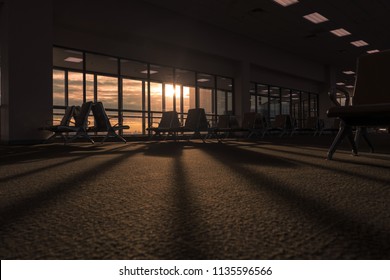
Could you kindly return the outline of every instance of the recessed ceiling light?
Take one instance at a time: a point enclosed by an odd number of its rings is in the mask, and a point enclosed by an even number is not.
[[[150,74],[154,74],[158,73],[158,71],[152,70],[150,70]],[[139,73],[146,74],[149,72],[147,70],[144,70]]]
[[[328,19],[320,14],[316,12],[314,13],[312,13],[304,16],[302,16],[306,19],[316,24],[328,21]]]
[[[357,40],[359,41],[355,41],[351,42],[351,44],[357,47],[361,47],[369,45],[368,43],[362,40]]]
[[[347,85],[346,88],[354,88],[354,86],[352,85]]]
[[[286,7],[299,2],[298,0],[272,0],[275,2],[285,7]]]
[[[330,32],[339,37],[341,37],[351,35],[351,33],[346,30],[342,28],[338,28],[340,29],[331,30]]]
[[[355,74],[355,72],[350,70],[346,70],[348,71],[343,71],[343,73],[347,75],[351,75]]]
[[[201,82],[206,82],[210,81],[210,79],[202,78],[201,78],[196,81]]]
[[[374,53],[381,52],[377,49],[373,49],[375,50],[370,50],[366,52],[370,54]]]
[[[68,58],[64,59],[64,61],[69,62],[75,63],[79,63],[83,61],[83,60],[82,58],[72,57],[66,57]]]
[[[343,82],[339,82],[337,83],[336,84],[336,85],[341,86],[345,85],[345,83]]]

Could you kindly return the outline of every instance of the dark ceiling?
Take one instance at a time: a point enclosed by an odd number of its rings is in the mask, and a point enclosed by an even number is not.
[[[88,1],[67,0],[65,1],[54,1],[54,13],[56,24],[65,25],[85,25],[90,30],[96,30],[100,32],[114,24],[122,26],[122,32],[127,32],[128,26],[133,26],[141,19],[134,19],[134,14],[129,16],[129,9],[137,14],[137,3],[155,7],[202,22],[248,37],[273,47],[328,65],[334,66],[338,72],[337,80],[352,84],[354,76],[341,74],[343,70],[355,69],[357,57],[373,49],[381,50],[390,48],[390,0],[301,0],[297,3],[287,7],[283,7],[272,0],[146,0],[129,1],[114,0],[109,3],[100,0]],[[314,12],[318,12],[330,20],[319,24],[314,24],[303,18],[303,16]],[[129,18],[128,22],[117,19],[102,21],[106,10],[115,14],[114,9],[118,10],[119,6],[123,18]],[[339,38],[328,31],[343,28],[349,31],[351,35]],[[370,46],[357,48],[350,43],[357,40],[365,40]],[[91,11],[91,7],[100,7],[101,14]]]
[[[175,0],[144,0],[144,1],[208,23],[252,38],[271,46],[326,64],[334,65],[338,70],[338,79],[349,81],[351,78],[340,73],[344,70],[355,68],[357,57],[373,49],[381,50],[390,48],[390,0],[301,0],[297,3],[286,7],[280,5],[271,0],[195,0],[191,1]],[[317,24],[312,23],[302,17],[313,12],[317,12],[329,19],[329,21]],[[343,28],[349,31],[351,35],[339,38],[328,31]],[[365,40],[370,45],[363,47],[355,47],[350,43],[357,40]]]

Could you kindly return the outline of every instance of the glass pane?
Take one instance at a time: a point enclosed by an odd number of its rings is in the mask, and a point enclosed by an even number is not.
[[[190,87],[194,87],[195,85],[195,72],[189,71],[188,70],[176,69],[175,72],[175,78],[176,84],[180,84],[184,86]]]
[[[256,95],[251,95],[250,98],[250,108],[251,112],[256,112]]]
[[[118,74],[118,59],[116,58],[105,56],[87,53],[86,56],[86,67],[87,71],[88,71],[111,74]]]
[[[226,97],[227,93],[225,91],[219,90],[217,92],[217,113],[218,115],[222,115],[227,114],[227,106]]]
[[[173,101],[175,97],[175,92],[172,84],[165,84],[165,111],[173,111]]]
[[[277,87],[270,87],[270,92],[269,90],[270,96],[270,117],[272,120],[275,116],[280,114],[280,89]]]
[[[194,108],[196,107],[195,92],[196,92],[194,87],[185,87],[187,86],[183,87],[183,113],[187,113],[189,109]]]
[[[232,83],[233,83],[232,79],[223,77],[217,77],[217,88],[221,90],[230,91],[232,90]]]
[[[228,105],[227,107],[228,111],[227,113],[231,115],[233,114],[233,94],[232,92],[228,92],[227,95],[227,99]]]
[[[261,113],[264,117],[268,119],[270,118],[269,109],[269,96],[268,98],[269,91],[269,87],[268,85],[258,84],[257,87],[258,100],[257,101],[257,112]]]
[[[162,111],[162,85],[163,84],[159,83],[150,82],[150,106],[151,106],[150,110],[153,111]]]
[[[302,113],[302,121],[306,120],[309,115],[309,94],[304,92],[302,92],[301,95]]]
[[[71,50],[60,48],[54,47],[53,50],[53,65],[57,67],[62,67],[70,69],[82,70],[83,68],[83,53],[78,51]]]
[[[169,83],[172,83],[173,85],[173,68],[155,65],[150,65],[150,79],[154,81]]]
[[[57,70],[53,70],[53,105],[56,106],[65,106],[65,71]]]
[[[249,92],[251,94],[255,94],[256,92],[256,84],[254,83],[250,83],[250,87]]]
[[[136,78],[147,79],[147,64],[129,60],[122,59],[120,60],[121,66],[121,75],[126,76],[130,78]]]
[[[176,104],[175,105],[176,109],[174,109],[178,112],[181,112],[181,88],[183,88],[179,85],[176,85],[175,96],[176,100]]]
[[[295,123],[295,126],[300,127],[301,127],[301,118],[300,99],[300,92],[298,91],[293,90],[291,93],[292,100],[291,109],[291,115]]]
[[[59,125],[64,115],[65,111],[64,109],[53,109],[53,125]]]
[[[77,105],[80,106],[83,102],[83,75],[82,73],[74,72],[68,72],[68,104],[69,106],[73,105]]]
[[[143,82],[139,80],[124,79],[122,80],[123,88],[123,109],[128,110],[142,110],[143,106],[142,105],[142,86]]]
[[[259,95],[268,96],[268,86],[266,85],[258,84],[257,87],[257,94]],[[277,88],[276,88],[277,90],[279,89]]]
[[[95,101],[94,98],[94,87],[95,89],[94,82],[94,75],[92,74],[86,74],[86,101]]]
[[[197,75],[197,79],[198,87],[207,88],[215,89],[215,85],[214,76],[207,74],[200,73],[198,74]]]
[[[97,76],[97,101],[103,102],[104,107],[107,109],[118,109],[118,78],[114,77],[102,76]]]
[[[282,114],[290,114],[290,89],[282,89],[282,97],[281,95],[282,101]]]
[[[269,111],[268,104],[269,106],[268,97],[267,95],[260,95],[262,96],[258,96],[258,113],[261,113],[265,118],[269,119]]]
[[[317,95],[315,94],[310,94],[310,116],[314,116],[313,117],[317,116],[317,101],[318,103]],[[345,101],[344,102],[345,104]]]
[[[126,125],[130,126],[130,128],[125,130],[123,130],[123,134],[143,134],[143,125],[142,114],[132,113],[131,115],[127,115],[123,117],[123,124]]]
[[[209,89],[201,88],[199,89],[200,101],[199,99],[200,103],[199,104],[200,108],[204,108],[207,115],[208,114],[212,114],[213,112],[213,90]]]
[[[162,115],[161,113],[151,113],[150,115],[151,125],[155,127],[159,125],[160,121],[161,121]]]

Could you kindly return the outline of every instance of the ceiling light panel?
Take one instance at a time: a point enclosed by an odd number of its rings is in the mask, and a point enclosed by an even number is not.
[[[159,72],[158,71],[152,70],[151,69],[149,73],[151,74],[155,74]],[[148,73],[148,70],[144,70],[139,73],[146,74]]]
[[[351,75],[355,74],[355,72],[350,70],[346,70],[348,71],[343,71],[343,73],[347,75]]]
[[[286,7],[299,2],[298,0],[272,0],[275,2],[285,7]]]
[[[373,49],[375,50],[370,50],[366,52],[370,54],[374,53],[381,52],[377,49]]]
[[[317,24],[328,21],[330,19],[328,19],[322,15],[316,12],[314,13],[312,13],[304,16],[302,16],[306,19],[316,24]]]
[[[359,41],[355,41],[351,42],[351,44],[357,47],[361,47],[369,45],[368,43],[362,40],[357,40]]]
[[[330,32],[335,35],[339,37],[343,37],[346,36],[351,35],[351,33],[344,29],[342,28],[338,28],[340,29],[331,30]]]
[[[79,63],[83,61],[83,60],[82,58],[72,57],[68,57],[64,59],[64,61],[69,62],[75,63]]]

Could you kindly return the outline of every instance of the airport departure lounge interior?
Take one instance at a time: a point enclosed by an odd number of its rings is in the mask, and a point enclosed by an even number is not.
[[[107,1],[94,0],[0,0],[0,259],[236,259],[329,260],[390,258],[390,92],[388,85],[390,74],[390,2],[386,0],[114,0]]]

